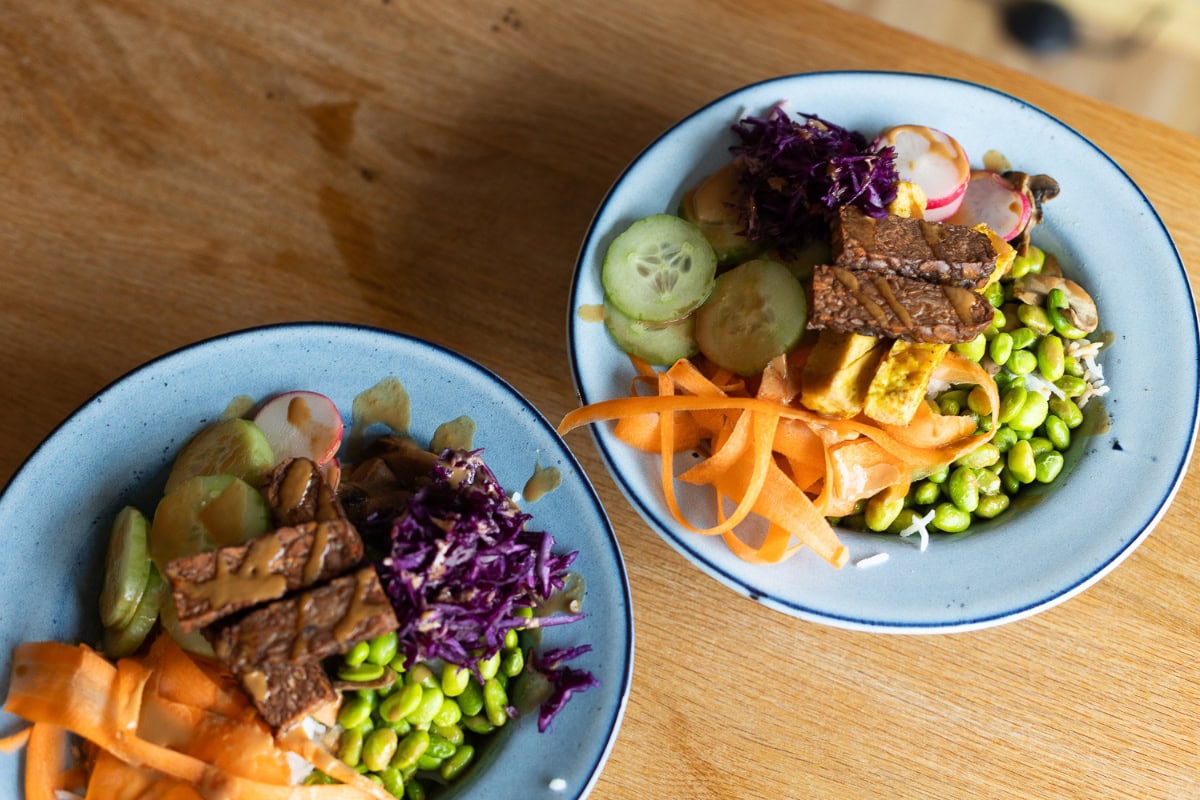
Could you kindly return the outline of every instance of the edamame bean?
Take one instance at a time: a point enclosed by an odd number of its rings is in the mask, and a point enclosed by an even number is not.
[[[417,770],[429,772],[437,771],[444,759],[435,757],[427,753],[417,760]]]
[[[1047,438],[1043,436],[1033,436],[1028,440],[1035,457],[1054,449],[1052,442]]]
[[[400,740],[390,762],[390,766],[403,771],[416,765],[418,761],[424,754],[429,746],[431,738],[429,732],[424,730],[414,730]]]
[[[1030,304],[1022,304],[1018,310],[1018,317],[1024,326],[1031,329],[1039,335],[1045,335],[1053,331],[1054,327],[1049,318],[1046,311],[1043,307]]]
[[[941,495],[941,486],[929,480],[919,482],[913,489],[912,498],[914,503],[918,505],[927,506],[937,502]]]
[[[481,713],[467,717],[464,717],[461,724],[469,731],[479,734],[487,734],[496,730],[496,726],[491,723],[486,716]]]
[[[392,767],[387,767],[377,773],[381,780],[384,789],[395,798],[402,798],[405,790],[404,781],[401,771]]]
[[[340,760],[350,767],[355,767],[360,763],[363,745],[363,736],[361,732],[353,728],[343,730],[339,736],[337,756]]]
[[[968,513],[973,512],[978,505],[979,495],[977,478],[974,470],[964,466],[952,471],[946,485],[948,497],[955,506]]]
[[[1013,351],[1027,349],[1036,343],[1038,337],[1038,333],[1032,329],[1027,327],[1021,327],[1012,331],[1011,335],[1013,342]]]
[[[503,645],[504,649],[511,649],[519,647],[520,643],[518,631],[514,628],[511,628],[506,631]]]
[[[438,711],[433,717],[431,721],[431,725],[439,725],[443,726],[457,724],[462,717],[461,709],[455,699],[451,698],[444,698]]]
[[[1044,426],[1046,437],[1053,445],[1054,448],[1060,451],[1064,451],[1070,446],[1071,436],[1070,429],[1066,422],[1059,417],[1053,414],[1049,414],[1046,419]]]
[[[474,716],[479,714],[483,708],[483,701],[482,686],[473,678],[471,678],[461,694],[456,699],[462,711],[465,716]]]
[[[1010,271],[1010,277],[1019,278],[1031,273],[1040,273],[1044,265],[1045,259],[1045,252],[1033,245],[1027,245],[1014,259]]]
[[[1011,469],[1007,468],[1000,474],[1002,489],[1009,495],[1014,495],[1021,489],[1022,483],[1016,476]]]
[[[379,709],[379,716],[390,724],[407,718],[415,712],[420,704],[425,690],[418,684],[406,684],[403,688],[387,696],[381,703]]]
[[[484,708],[488,721],[493,725],[497,727],[503,726],[507,721],[508,717],[507,712],[508,699],[504,688],[496,678],[489,678],[483,685]]]
[[[381,667],[388,665],[396,655],[398,648],[398,637],[396,631],[391,631],[371,640],[369,644],[369,653],[366,659],[369,663],[375,664]]]
[[[1025,431],[1034,431],[1043,423],[1048,413],[1048,400],[1038,392],[1028,392],[1025,400],[1020,410],[1007,422],[1010,427],[1018,432]]]
[[[1038,368],[1040,373],[1046,380],[1055,381],[1063,376],[1065,368],[1065,359],[1062,339],[1058,335],[1050,334],[1041,338],[1037,347]]]
[[[1000,476],[997,472],[987,468],[977,470],[976,478],[979,494],[979,504],[977,504],[976,513],[979,505],[983,503],[984,498],[989,495],[993,495],[999,493],[1002,488]]]
[[[440,725],[435,723],[430,729],[431,735],[435,734],[441,737],[457,747],[463,744],[465,740],[463,729],[458,724]]]
[[[940,484],[945,482],[949,475],[950,468],[948,464],[947,464],[940,467],[926,476],[926,480],[936,484]]]
[[[1055,288],[1050,290],[1046,298],[1045,311],[1048,319],[1055,331],[1064,338],[1071,339],[1079,339],[1085,337],[1087,332],[1075,326],[1066,316],[1063,312],[1069,305],[1069,301],[1065,292],[1060,288]]]
[[[472,762],[474,755],[474,747],[469,744],[460,748],[441,765],[440,772],[442,778],[447,781],[452,781],[458,778],[462,773]]]
[[[510,678],[515,677],[523,671],[525,663],[524,652],[520,647],[514,647],[503,651],[500,668],[500,674]],[[898,499],[901,507],[903,503],[903,497]]]
[[[970,513],[964,511],[952,502],[943,502],[935,508],[932,523],[936,528],[945,532],[954,533],[964,531],[969,527],[971,519]]]
[[[351,696],[346,699],[338,713],[337,720],[339,725],[345,729],[357,728],[369,719],[372,712],[371,703],[359,696]]]
[[[1010,474],[1023,484],[1032,483],[1036,477],[1036,469],[1035,458],[1032,447],[1027,439],[1016,443],[1008,452],[1006,462],[1006,475]]]
[[[1011,501],[1008,495],[1003,493],[996,493],[987,495],[980,498],[980,502],[974,513],[978,517],[984,519],[993,519],[1004,511],[1009,507]]]
[[[960,414],[967,402],[967,391],[960,389],[955,389],[942,393],[937,399],[937,404],[941,414],[947,416],[954,416]]]
[[[429,745],[424,755],[442,759],[450,757],[456,751],[457,747],[447,740],[435,734],[431,734]]]
[[[422,784],[417,781],[411,780],[407,780],[405,787],[405,796],[406,800],[426,800],[427,795]]]
[[[1019,412],[1025,401],[1028,391],[1024,385],[1018,383],[1011,386],[1005,391],[1001,398],[1000,408],[998,410],[998,421],[1002,424],[1008,423]]]
[[[896,518],[888,528],[887,532],[893,534],[899,534],[910,526],[918,514],[913,508],[903,508]]]
[[[972,361],[978,363],[987,351],[988,343],[982,332],[973,339],[967,342],[963,342],[952,345],[952,350]]]
[[[1056,396],[1048,400],[1049,412],[1062,420],[1070,429],[1074,429],[1083,423],[1083,414],[1081,410],[1075,402],[1066,398],[1060,398]]]
[[[1086,370],[1085,366],[1078,358],[1070,356],[1066,356],[1064,360],[1064,370],[1065,374],[1077,377],[1084,377]]]
[[[430,666],[422,662],[417,664],[406,674],[405,679],[406,683],[413,684],[418,684],[425,688],[430,688],[438,685],[438,681]]]
[[[364,741],[362,751],[362,762],[371,772],[377,772],[388,766],[397,749],[398,739],[396,732],[386,727],[375,729]]]
[[[973,413],[980,416],[986,416],[990,415],[992,411],[990,398],[985,389],[981,386],[976,386],[968,392],[967,402],[968,406]]]
[[[1004,324],[1004,315],[1000,309],[1004,302],[1004,290],[1000,281],[996,281],[985,287],[983,294],[995,310],[995,316],[991,328],[996,329],[1002,328]]]
[[[977,470],[992,466],[1000,460],[1000,452],[994,444],[989,442],[979,446],[974,450],[956,460],[955,464]]]
[[[886,489],[869,498],[864,513],[864,521],[868,529],[875,532],[885,531],[902,509],[904,505],[904,497]]]
[[[1068,397],[1073,398],[1077,397],[1083,394],[1087,387],[1087,383],[1084,379],[1065,374],[1053,383]]]
[[[470,680],[470,671],[464,667],[446,663],[443,668],[441,679],[441,686],[443,693],[447,697],[457,697],[462,694]]]
[[[338,676],[341,680],[351,682],[363,682],[376,681],[384,675],[384,670],[383,666],[365,661],[357,666],[344,666],[338,670]]]
[[[994,434],[991,442],[997,449],[1002,454],[1006,453],[1017,440],[1017,435],[1011,428],[1006,425],[1002,425]]]
[[[989,357],[999,366],[1003,366],[1007,361],[1013,351],[1013,339],[1012,334],[1004,332],[1000,332],[993,337],[989,345],[988,352]]]
[[[436,686],[429,688],[422,688],[422,698],[416,709],[405,718],[416,728],[427,728],[432,722],[444,702],[445,698],[440,686]]]
[[[1061,452],[1051,450],[1037,456],[1035,477],[1038,482],[1046,484],[1053,482],[1064,466],[1064,458]]]
[[[1029,350],[1016,350],[1010,356],[1005,366],[1010,371],[1015,375],[1022,376],[1029,374],[1037,367],[1037,358],[1036,354]]]
[[[489,679],[494,678],[499,670],[500,654],[498,649],[494,654],[486,659],[483,659],[477,662],[477,667],[480,675],[485,681]]]
[[[364,641],[360,641],[353,646],[343,657],[344,664],[352,667],[361,665],[368,657],[370,650],[370,646],[368,642]]]

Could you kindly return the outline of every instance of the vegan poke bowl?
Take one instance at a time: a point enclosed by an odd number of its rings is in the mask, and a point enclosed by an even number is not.
[[[279,797],[583,797],[590,791],[618,730],[630,678],[632,638],[627,587],[615,539],[588,482],[543,418],[507,384],[466,359],[419,340],[367,328],[316,324],[259,328],[204,342],[150,363],[109,387],[64,423],[23,466],[0,500],[0,519],[33,513],[29,536],[8,542],[20,554],[48,548],[75,561],[46,558],[0,574],[9,596],[34,572],[81,607],[36,596],[23,614],[0,617],[4,641],[3,781],[11,794],[93,797]],[[61,493],[42,491],[75,458],[97,476]],[[217,367],[230,382],[204,380]]]
[[[1041,110],[984,87],[930,76],[883,73],[827,73],[776,79],[739,90],[690,115],[646,149],[621,176],[598,212],[582,248],[572,295],[571,352],[581,407],[562,420],[561,433],[589,424],[617,481],[646,521],[687,557],[729,586],[788,613],[848,627],[907,632],[964,629],[1015,619],[1059,602],[1106,573],[1150,531],[1178,486],[1196,431],[1196,315],[1179,257],[1145,197],[1106,155]],[[1164,324],[1182,345],[1179,375],[1126,356],[1152,347]],[[1139,476],[1134,507],[1104,501],[1125,494],[1131,442],[1152,468]],[[1148,326],[1144,310],[1163,303],[1146,279],[1168,297],[1164,317]],[[1162,394],[1175,404],[1167,430],[1160,429]],[[1160,389],[1153,404],[1129,390],[1134,386]]]

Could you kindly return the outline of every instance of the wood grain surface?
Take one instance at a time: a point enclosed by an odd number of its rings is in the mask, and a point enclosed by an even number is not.
[[[450,346],[502,375],[554,421],[576,404],[564,336],[574,259],[592,213],[627,162],[669,124],[710,99],[748,82],[787,73],[836,69],[888,69],[940,73],[994,85],[1046,109],[1103,147],[1147,193],[1171,232],[1195,281],[1199,255],[1200,140],[811,0],[527,0],[420,3],[403,0],[40,0],[0,6],[0,299],[0,480],[6,480],[60,420],[99,389],[145,360],[201,338],[263,323],[307,319],[350,321],[395,329]],[[608,508],[628,565],[638,633],[633,688],[621,733],[592,796],[606,800],[739,798],[1200,798],[1200,583],[1196,579],[1200,480],[1193,470],[1160,526],[1131,557],[1089,591],[1028,620],[974,633],[937,636],[880,636],[836,630],[773,613],[704,577],[649,529],[619,494],[585,434],[570,440]]]

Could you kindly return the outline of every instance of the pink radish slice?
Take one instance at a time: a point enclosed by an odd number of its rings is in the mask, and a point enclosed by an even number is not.
[[[1030,199],[1023,193],[1015,189],[999,174],[986,170],[973,171],[960,208],[949,220],[951,223],[972,226],[983,223],[1002,238],[1008,240],[1018,236],[1028,223],[1032,210]]]
[[[321,394],[307,391],[294,391],[277,395],[266,402],[255,417],[254,422],[263,432],[272,448],[276,463],[288,458],[305,457],[320,465],[324,465],[334,457],[342,441],[343,423],[337,408],[329,398]]]
[[[954,138],[936,129],[919,125],[901,125],[885,129],[876,139],[875,147],[892,146],[896,151],[895,167],[901,180],[917,184],[926,193],[927,201],[925,219],[934,222],[941,221],[953,215],[961,205],[970,176],[970,163],[964,150]]]

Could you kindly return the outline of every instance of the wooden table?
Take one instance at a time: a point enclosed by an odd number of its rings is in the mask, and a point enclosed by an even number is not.
[[[936,72],[999,86],[1057,115],[1109,152],[1150,196],[1195,276],[1200,263],[1199,140],[809,0],[680,0],[653,4],[624,0],[417,3],[406,0],[104,0],[41,0],[0,9],[1,286],[0,337],[0,479],[6,479],[55,424],[99,388],[151,356],[223,331],[285,320],[328,319],[382,326],[437,341],[497,370],[553,420],[576,404],[563,336],[574,259],[591,214],[624,165],[665,126],[718,94],[755,80],[791,72],[851,68]],[[773,613],[706,578],[653,534],[619,494],[585,434],[570,440],[610,511],[629,568],[637,625],[636,673],[623,726],[595,798],[990,797],[1200,797],[1200,585],[1194,574],[1200,477],[1192,473],[1159,528],[1129,559],[1091,590],[1032,619],[971,634],[895,638],[836,630]]]

